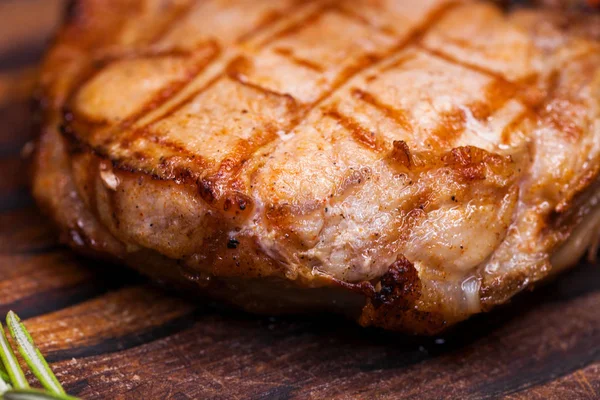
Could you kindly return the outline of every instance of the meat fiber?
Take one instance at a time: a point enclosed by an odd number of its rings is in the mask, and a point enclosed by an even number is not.
[[[87,0],[73,2],[43,64],[39,95],[43,125],[35,156],[33,190],[41,207],[56,221],[67,243],[86,254],[116,259],[168,284],[187,285],[200,292],[256,312],[274,313],[329,310],[350,316],[363,325],[428,335],[508,300],[518,292],[575,264],[590,246],[595,248],[600,230],[600,17],[596,14],[569,14],[541,8],[505,10],[490,2],[373,0],[335,1],[263,0]]]

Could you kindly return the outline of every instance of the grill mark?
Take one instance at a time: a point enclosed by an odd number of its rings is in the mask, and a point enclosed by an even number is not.
[[[431,131],[431,136],[434,143],[430,143],[435,146],[442,146],[453,142],[466,127],[466,116],[464,111],[460,109],[454,109],[441,113],[439,116],[440,123]]]
[[[271,36],[262,41],[257,47],[262,48],[286,36],[289,36],[293,34],[298,32],[304,28],[319,21],[325,13],[333,7],[331,1],[326,1],[323,5],[312,12],[308,14],[303,18],[291,24],[276,32]]]
[[[277,136],[276,132],[278,128],[268,125],[258,130],[253,136],[251,141],[242,140],[238,140],[229,153],[227,158],[222,161],[218,171],[213,178],[216,179],[221,178],[225,178],[236,175],[239,169],[243,168],[244,163],[251,158],[252,154],[266,143],[272,142]]]
[[[400,42],[384,55],[367,54],[359,59],[355,64],[350,66],[340,73],[338,77],[332,84],[331,88],[320,96],[320,98],[308,107],[304,115],[305,116],[329,98],[334,95],[336,91],[355,76],[374,66],[383,62],[403,50],[408,46],[419,41],[430,28],[448,12],[460,2],[455,1],[451,1],[443,4],[425,16],[424,21],[415,27],[412,32],[399,41]],[[305,118],[300,118],[298,122],[292,129],[300,123]]]
[[[156,43],[163,39],[172,29],[175,26],[191,13],[191,11],[197,3],[191,0],[187,5],[183,6],[179,11],[174,12],[174,14],[164,25],[150,41],[152,43]]]
[[[172,98],[177,94],[185,87],[196,77],[200,74],[217,59],[220,54],[220,50],[216,43],[213,43],[213,52],[207,57],[197,63],[188,71],[183,79],[170,83],[167,87],[160,90],[156,97],[152,99],[142,107],[142,109],[127,119],[128,126],[145,116],[151,111],[157,108]]]
[[[295,55],[292,50],[285,48],[275,48],[274,52],[284,57],[295,64],[305,68],[307,68],[317,72],[321,73],[325,72],[325,68],[319,64],[312,61],[300,58]]]
[[[398,69],[408,62],[416,58],[416,53],[412,52],[407,52],[407,53],[398,58],[392,62],[381,67],[379,70],[380,73],[384,73],[393,70]],[[377,76],[373,76],[368,79],[373,80],[377,78]]]
[[[267,27],[273,24],[281,19],[285,14],[281,12],[277,11],[271,11],[264,16],[258,24],[256,28],[244,33],[236,39],[236,43],[241,44],[249,41]]]
[[[138,52],[127,50],[111,54],[105,54],[99,59],[94,60],[86,69],[81,78],[73,85],[73,89],[66,102],[67,104],[71,102],[77,92],[95,76],[113,62],[124,59],[137,58],[166,57],[166,56],[181,57],[191,56],[190,52],[179,49],[155,50],[150,48],[145,51],[138,51]],[[192,2],[185,9],[178,13],[169,21],[165,25],[165,29],[157,33],[154,38],[149,41],[150,45],[155,44],[165,36],[176,22],[192,8]],[[121,34],[127,23],[124,19],[119,26],[113,37],[117,37]],[[68,12],[67,23],[78,24],[74,20],[74,11]]]
[[[380,55],[368,54],[363,57],[354,65],[341,72],[329,91],[325,92],[310,108],[313,109],[321,104],[335,93],[338,89],[355,76],[369,68],[383,62],[398,53],[411,44],[417,41],[447,12],[458,4],[455,0],[444,4],[431,12],[424,18],[424,22],[416,26],[411,33],[402,38],[392,49],[385,54]]]
[[[504,80],[494,80],[488,84],[485,89],[485,100],[473,104],[469,108],[476,119],[483,120],[487,118],[504,106],[507,102],[516,97],[518,90],[516,86],[511,84]]]
[[[249,81],[244,72],[252,68],[250,60],[243,56],[240,56],[230,62],[226,68],[225,75],[234,81],[240,84],[260,92],[268,96],[272,96],[281,97],[295,105],[299,102],[291,95],[287,93],[280,93],[251,82]]]
[[[124,130],[131,126],[154,110],[167,102],[179,93],[196,77],[209,67],[219,56],[221,52],[217,43],[213,41],[209,42],[200,44],[198,50],[203,49],[210,52],[186,71],[185,76],[181,79],[169,82],[155,93],[148,101],[141,105],[139,109],[126,118],[112,129],[112,133],[108,133],[109,138],[116,131]],[[136,55],[131,55],[131,59],[154,57],[193,57],[193,53],[185,51],[175,50],[168,50],[164,51],[143,53]],[[90,131],[94,126],[97,128],[102,126],[108,124],[108,121],[95,121],[78,112],[76,113],[70,113],[78,124],[84,123],[84,129]],[[96,71],[79,84],[77,89],[73,93],[69,101],[72,102],[74,98],[83,86],[110,64],[110,61],[100,69]],[[129,146],[136,137],[133,135],[126,135],[121,138],[123,147]],[[65,124],[70,125],[69,118],[64,118]],[[118,62],[123,58],[113,60]]]
[[[206,168],[210,165],[208,161],[203,159],[200,155],[193,153],[179,143],[153,135],[147,134],[147,129],[141,129],[134,131],[137,138],[145,137],[151,142],[171,150],[178,154],[169,156],[161,156],[156,171],[132,166],[126,157],[111,156],[106,148],[96,146],[96,147],[91,146],[82,141],[75,135],[63,130],[63,135],[68,141],[72,152],[87,152],[99,158],[109,160],[114,168],[127,172],[149,175],[154,179],[161,180],[174,180],[179,179],[183,180],[194,175],[188,168],[192,165],[185,167],[180,167],[174,166],[172,160],[176,160],[182,162],[193,163],[194,167],[199,169]],[[137,151],[129,157],[134,157],[139,160],[147,157]],[[192,183],[196,184],[195,179]]]
[[[341,4],[335,4],[332,8],[334,11],[365,26],[376,30],[385,35],[394,37],[398,35],[398,32],[389,26],[382,26],[371,23],[368,19],[361,15],[355,12],[352,8],[340,3]]]
[[[114,168],[124,172],[144,174],[149,176],[153,179],[162,181],[175,180],[187,181],[198,186],[198,181],[188,168],[173,167],[169,165],[172,157],[160,157],[159,170],[155,171],[139,167],[135,167],[130,164],[126,158],[111,156],[105,148],[101,147],[94,147],[81,140],[74,134],[70,128],[63,125],[61,128],[61,133],[69,145],[69,151],[77,153],[83,152],[87,152],[101,159],[105,159],[110,161]],[[194,161],[198,167],[208,166],[200,156],[190,152],[179,144],[156,136],[151,136],[149,140],[182,154],[177,154],[176,158],[180,161],[183,158],[189,161]],[[145,135],[142,133],[137,133],[141,136]],[[145,157],[143,155],[139,158]]]
[[[200,95],[206,91],[219,81],[224,75],[220,74],[211,79],[203,86],[191,93],[179,102],[169,108],[158,116],[154,118],[141,128],[146,128],[154,124],[160,120],[171,116],[178,111],[188,104],[196,97]]]
[[[190,151],[182,144],[176,141],[170,140],[164,137],[160,137],[156,135],[148,135],[147,139],[152,142],[159,145],[167,148],[177,153],[176,158],[180,158],[182,154],[188,161],[193,161],[197,166],[206,168],[209,164],[203,157]],[[165,167],[169,164],[171,157],[166,157],[164,156],[160,158],[161,166]]]
[[[210,43],[217,46],[217,54],[213,54],[208,61],[204,60],[195,72],[191,73],[189,78],[177,83],[176,81],[175,86],[167,89],[167,95],[161,96],[165,89],[161,90],[157,97],[146,104],[136,114],[126,119],[126,126],[130,126],[141,119],[155,109],[166,103],[173,98],[192,82],[201,72],[205,70],[218,59],[220,49],[217,43],[213,41]],[[160,116],[156,117],[141,129],[137,129],[125,137],[122,143],[123,147],[127,147],[132,142],[143,136],[146,131],[146,127],[156,122],[156,120],[170,115],[174,112],[182,107],[217,81],[217,78],[213,78],[209,83],[199,90],[186,97],[183,101]],[[157,43],[169,32],[176,21],[188,15],[197,3],[191,3],[174,16],[170,22],[165,24],[165,28],[153,38],[152,43]],[[191,153],[178,144],[165,139],[160,144],[184,154],[187,158],[193,160],[198,164],[201,160],[200,156]],[[123,170],[134,172],[148,172],[137,168],[125,167],[126,161],[113,158],[111,158],[113,164]],[[267,28],[277,20],[277,18],[269,21],[264,21],[254,32],[255,35],[262,30]],[[106,150],[93,149],[93,153],[104,158],[109,158]],[[77,138],[76,132],[71,129],[70,140],[76,139],[78,148],[82,146],[82,141]],[[168,55],[183,55],[171,51]],[[120,25],[120,31],[124,28],[125,24]],[[87,143],[84,147],[92,149]],[[157,178],[156,174],[152,174],[153,178]],[[154,54],[163,54],[161,51]]]
[[[353,77],[371,67],[388,59],[401,51],[406,47],[420,39],[431,27],[449,11],[460,2],[455,1],[451,1],[442,5],[425,16],[423,23],[415,27],[411,33],[407,35],[393,48],[383,56],[378,56],[371,54],[367,54],[357,60],[354,65],[351,65],[341,72],[338,77],[332,84],[330,89],[321,95],[319,99],[303,108],[297,119],[289,126],[287,130],[292,130],[301,123],[312,111],[329,98],[342,86]],[[317,20],[321,13],[325,11],[332,6],[329,2],[299,22],[281,31],[270,39],[262,44],[265,45],[302,27],[303,22]],[[250,157],[258,152],[278,139],[278,136],[274,136],[271,140],[267,141],[260,146],[257,146],[252,153],[247,155]],[[241,172],[244,166],[238,166],[230,176],[236,176]],[[275,149],[274,145],[265,156],[266,159]]]
[[[126,60],[161,58],[171,57],[176,58],[192,58],[195,52],[207,46],[212,46],[216,52],[220,52],[220,48],[214,40],[209,40],[198,44],[194,50],[186,50],[177,48],[163,49],[155,49],[149,48],[133,51],[129,49],[110,52],[106,52],[94,58],[80,74],[80,76],[73,85],[73,88],[65,103],[69,104],[80,90],[84,86],[96,76],[110,65],[116,62]]]
[[[93,62],[98,65],[105,67],[111,63],[118,61],[145,58],[155,58],[172,57],[187,58],[192,56],[196,50],[208,45],[214,45],[218,46],[214,40],[208,40],[201,42],[192,49],[193,50],[174,47],[172,48],[157,49],[149,47],[135,50],[131,49],[119,50],[111,52],[107,52],[95,58]]]
[[[440,33],[440,36],[442,36],[444,41],[447,41],[462,49],[467,50],[472,50],[476,52],[483,52],[487,50],[487,49],[484,45],[480,45],[461,38],[444,35]]]
[[[362,126],[358,121],[347,115],[341,113],[335,109],[331,109],[324,112],[324,115],[334,119],[343,126],[346,130],[350,132],[353,139],[360,144],[374,151],[379,152],[383,150],[384,146],[381,141],[377,136],[376,132],[370,130]]]
[[[450,55],[439,50],[430,48],[421,43],[416,44],[419,49],[425,52],[434,57],[442,59],[450,63],[485,75],[491,77],[495,79],[504,79],[501,75],[493,71],[489,70],[477,65],[469,63],[463,60],[459,60],[455,58]]]
[[[244,161],[248,159],[260,148],[278,138],[275,127],[265,126],[247,142],[241,140],[232,148],[230,153],[234,158],[221,165],[212,175],[205,178],[200,177],[197,170],[210,169],[212,164],[201,156],[190,151],[182,144],[157,135],[150,135],[150,127],[160,119],[168,117],[189,103],[193,99],[221,79],[231,79],[241,84],[266,95],[283,98],[291,111],[299,107],[297,101],[289,94],[275,92],[263,87],[247,82],[242,75],[233,68],[227,68],[223,75],[219,75],[212,81],[164,114],[158,117],[143,127],[138,129],[131,135],[130,139],[135,139],[143,137],[156,144],[169,149],[176,153],[175,161],[181,161],[180,156],[184,157],[188,162],[193,163],[194,171],[185,168],[181,169],[171,165],[171,157],[165,157],[160,160],[161,173],[168,175],[162,177],[153,175],[154,178],[162,180],[177,179],[195,184],[202,198],[210,204],[221,201],[219,194],[227,193],[217,193],[215,188],[222,185],[223,181],[231,183],[229,178],[235,176],[243,167]],[[112,158],[114,166],[125,171],[137,173],[149,173],[142,168],[131,168],[124,159]],[[231,64],[235,66],[241,60],[233,60]],[[234,167],[230,168],[233,162]]]
[[[190,94],[181,101],[147,123],[143,128],[145,128],[155,123],[160,119],[169,117],[182,108],[213,85],[222,78],[223,74],[219,74],[209,80],[204,86]],[[298,1],[284,13],[278,13],[277,17],[273,16],[264,18],[257,28],[253,29],[245,34],[238,38],[238,43],[249,41],[253,37],[257,35],[261,32],[269,28],[296,8],[299,8],[307,2],[302,1]],[[220,55],[220,46],[216,45],[219,50],[219,54],[214,57],[190,79],[181,86],[178,91],[162,101],[161,104],[153,108],[153,110],[175,97],[176,94],[182,92],[186,87],[190,85],[195,78],[218,60]],[[131,135],[133,140],[138,139],[143,130],[136,130],[137,134]],[[277,93],[264,88],[260,88],[270,93],[280,95]],[[187,15],[195,7],[191,6],[187,11]],[[137,118],[136,121],[140,119],[149,113],[147,113]],[[163,33],[162,37],[168,33],[168,30]],[[255,86],[256,90],[260,87]],[[248,83],[240,81],[243,84]]]
[[[423,18],[423,22],[415,27],[411,33],[405,36],[389,51],[382,55],[368,54],[358,58],[354,63],[343,70],[334,81],[329,90],[325,92],[314,103],[302,108],[301,113],[289,126],[288,130],[294,129],[317,107],[338,91],[345,83],[358,74],[375,65],[388,59],[419,39],[447,12],[458,4],[457,0],[442,4]],[[162,176],[143,167],[134,167],[126,162],[127,160],[108,156],[106,149],[95,148],[78,140],[76,141],[85,148],[92,150],[94,154],[104,158],[108,158],[113,162],[113,166],[121,170],[134,173],[143,173],[149,175],[154,179],[163,180],[177,179],[190,182],[201,187],[201,183],[198,179],[189,169],[174,168],[168,169],[164,167],[169,160],[162,160]],[[141,136],[145,135],[149,126],[164,118],[168,117],[213,85],[227,73],[226,71],[212,78],[209,82],[137,130],[135,134]],[[263,46],[291,33],[301,28],[311,21],[316,21],[331,6],[329,2],[300,21],[291,25],[272,36],[261,44]],[[154,140],[161,140],[160,144],[167,146],[180,153],[189,160],[194,160],[195,164],[202,166],[203,162],[199,156],[191,153],[183,148],[179,144],[155,137]],[[248,158],[279,138],[273,134],[270,139],[260,145],[255,147],[253,153],[248,153]],[[256,85],[255,89],[271,94],[288,98],[296,104],[295,99],[288,94],[277,93]],[[234,176],[242,170],[243,166],[239,166],[229,176]],[[208,199],[211,203],[215,199]]]
[[[292,101],[296,104],[296,100],[291,95],[272,91],[266,88],[248,82],[244,75],[242,70],[246,68],[245,62],[248,60],[241,56],[239,56],[230,62],[225,69],[225,72],[218,74],[208,81],[205,85],[191,93],[179,102],[157,116],[142,127],[137,129],[141,131],[148,128],[162,119],[170,117],[187,105],[195,98],[205,92],[213,86],[220,80],[227,77],[246,86],[250,87],[263,93],[280,97],[284,97]]]
[[[421,42],[416,44],[419,49],[433,56],[441,59],[445,61],[464,68],[490,77],[494,79],[501,80],[507,82],[507,84],[515,84],[507,80],[503,75],[499,73],[481,66],[468,62],[464,60],[459,60],[455,58],[451,55],[442,51],[428,47],[423,43]],[[531,77],[526,78],[531,80]]]
[[[480,121],[484,121],[504,106],[509,101],[514,98],[518,94],[517,86],[513,85],[502,79],[496,79],[489,83],[485,89],[485,99],[481,101],[477,101],[464,107],[472,114],[472,117]],[[456,108],[440,114],[440,122],[437,127],[432,130],[432,136],[438,139],[437,144],[451,144],[466,128],[466,124],[467,116],[464,109]],[[527,109],[523,114],[523,118],[531,112],[525,103],[522,105]],[[508,125],[503,132],[507,130]]]
[[[493,79],[485,88],[485,100],[474,102],[466,106],[476,120],[483,121],[500,109],[511,99],[519,99],[522,106],[526,108],[525,114],[531,114],[539,101],[536,95],[531,93],[529,82],[535,81],[535,77],[526,77],[520,82],[515,83],[508,80],[501,75],[487,69],[457,60],[445,53],[427,48],[421,44],[417,44],[418,48],[428,54],[449,63],[483,75]],[[455,108],[440,115],[440,124],[430,132],[437,139],[434,145],[449,144],[466,128],[466,117],[464,109]],[[506,126],[501,141],[506,141],[510,130]]]
[[[280,21],[284,20],[286,16],[290,15],[307,4],[314,2],[316,0],[299,0],[292,3],[290,7],[283,11],[270,11],[262,18],[254,28],[243,34],[235,41],[239,44],[243,44],[248,42]]]
[[[142,126],[134,129],[121,140],[121,145],[124,149],[128,147],[134,142],[148,135],[150,127],[160,121],[161,119],[168,118],[188,104],[196,97],[203,93],[215,84],[222,78],[222,75],[218,75],[209,81],[202,87],[191,93],[180,102],[172,106]],[[175,151],[180,151],[177,149],[183,149],[183,147],[170,142],[166,139],[163,139],[165,144]],[[196,157],[200,158],[201,157],[186,151],[188,157],[193,156],[192,158]],[[180,92],[185,88],[181,88],[179,92]],[[165,100],[163,104],[167,102],[169,100]],[[138,120],[142,118],[141,116]]]
[[[389,105],[382,102],[372,94],[357,88],[353,88],[351,92],[354,97],[363,101],[369,104],[380,111],[389,118],[393,120],[399,124],[404,130],[411,131],[413,128],[408,118],[405,110],[395,108]]]
[[[206,50],[205,46],[210,46],[212,50],[207,57],[203,58],[186,71],[184,78],[169,82],[155,94],[152,98],[142,105],[114,129],[122,129],[133,124],[153,110],[159,107],[177,94],[190,82],[204,70],[219,56],[220,50],[219,46],[213,40],[199,45],[196,51]],[[71,103],[81,89],[85,86],[95,77],[113,63],[125,60],[129,60],[173,57],[174,58],[192,58],[195,52],[179,49],[168,49],[170,50],[151,51],[153,50],[136,53],[116,55],[111,55],[101,60],[95,61],[96,64],[101,64],[101,68],[95,68],[91,71],[77,84],[75,89],[67,102]],[[76,112],[76,118],[90,126],[100,127],[108,125],[110,122],[106,120],[95,120],[91,117],[81,112]]]
[[[160,93],[140,108],[140,110],[129,117],[120,125],[118,129],[125,127],[130,126],[173,98],[179,93],[183,91],[195,78],[217,60],[220,54],[220,48],[215,41],[210,41],[211,45],[216,46],[215,54],[212,55],[209,60],[204,60],[195,68],[189,73],[189,77],[180,81],[172,83],[167,88],[161,89]],[[168,34],[175,22],[183,18],[192,11],[197,3],[192,2],[173,17],[170,22],[165,24],[165,28],[154,37],[151,43],[157,43]],[[217,79],[213,79],[207,85],[186,98],[180,103],[146,125],[150,125],[160,118],[166,117],[182,107],[209,87],[210,83],[214,83]],[[266,29],[288,13],[280,13],[276,18],[267,18],[256,28],[249,32],[250,36],[256,35],[261,31]],[[145,54],[146,57],[175,56],[191,56],[190,52],[180,51],[168,50]],[[127,148],[131,143],[143,135],[144,129],[137,129],[123,139],[122,146]],[[96,70],[77,86],[79,89],[101,70]],[[164,143],[172,148],[179,148],[179,146],[169,142]],[[303,2],[293,3],[296,7]],[[123,29],[124,23],[119,28]],[[290,11],[295,7],[290,7]],[[72,93],[77,93],[77,89]],[[186,155],[190,158],[190,153]]]
[[[257,27],[244,34],[237,39],[238,43],[246,42],[275,24],[286,16],[296,8],[299,8],[307,2],[298,1],[285,12],[275,12],[272,14],[278,14],[277,16],[273,15],[265,17],[262,22],[259,23]],[[209,80],[208,83],[198,90],[195,91],[164,113],[150,121],[146,126],[153,124],[159,119],[164,118],[171,115],[178,110],[182,108],[194,98],[204,92],[219,80],[224,74],[218,74],[218,75]],[[203,71],[205,71],[209,66],[214,64],[219,59],[216,57],[200,71],[196,74],[195,78]],[[187,86],[195,79],[192,79],[177,92],[181,92]],[[175,94],[163,102],[163,104],[172,99],[175,95]],[[191,6],[188,14],[193,8]]]

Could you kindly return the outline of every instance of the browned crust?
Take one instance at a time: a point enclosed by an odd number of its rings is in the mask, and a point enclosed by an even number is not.
[[[245,162],[261,149],[277,139],[274,127],[265,126],[250,142],[254,145],[240,145],[230,152],[231,156],[223,165],[215,165],[186,149],[183,144],[148,134],[148,129],[156,119],[141,127],[131,130],[125,137],[123,146],[143,137],[171,151],[175,156],[163,156],[150,168],[143,166],[153,157],[137,151],[132,159],[112,156],[104,145],[91,145],[82,133],[93,131],[94,121],[87,120],[81,115],[72,113],[69,105],[79,88],[99,71],[90,63],[77,81],[73,83],[72,95],[67,99],[60,128],[63,136],[69,140],[72,151],[89,151],[97,156],[110,161],[114,168],[127,172],[147,174],[154,179],[180,182],[197,187],[198,192],[206,202],[226,212],[230,210],[232,205],[239,205],[234,212],[238,214],[243,211],[239,200],[240,194],[234,187],[240,183],[232,179]],[[276,92],[249,82],[244,78],[244,69],[248,67],[248,61],[243,57],[236,58],[230,62],[224,72],[157,117],[162,118],[172,114],[220,80],[229,78],[256,91],[281,100],[288,105],[291,114],[296,116],[289,121],[288,130],[299,124],[306,115],[325,100],[333,95],[335,91],[351,78],[371,65],[390,57],[416,41],[439,19],[454,6],[455,2],[449,2],[432,12],[413,32],[400,42],[387,54],[367,54],[341,72],[329,89],[314,104],[302,105],[289,94]],[[119,125],[116,130],[126,129],[154,109],[167,101],[180,91],[198,74],[217,59],[220,49],[213,41],[202,45],[210,48],[209,55],[193,68],[185,80],[174,82],[164,89],[153,99]],[[297,30],[317,21],[326,10],[340,10],[333,2],[325,2],[323,6],[301,20],[274,34],[269,40],[274,41],[278,38],[291,35]],[[352,126],[358,140],[373,149],[381,149],[382,145],[374,143],[371,134],[361,129],[350,117],[340,116],[340,120]],[[128,53],[127,57],[164,56],[189,56],[189,52],[174,50],[155,53],[151,50],[139,53]],[[75,24],[74,29],[82,29],[81,34],[85,36],[85,23],[83,18],[69,20],[64,32],[70,30],[70,24]],[[251,205],[249,198],[243,197],[241,204]],[[363,93],[366,102],[373,97],[367,93]],[[110,61],[101,62],[102,68],[106,67]],[[161,37],[157,34],[151,41],[155,42]],[[109,60],[123,57],[113,55]],[[269,19],[269,23],[275,22],[278,18]],[[340,115],[334,111],[331,116]]]
[[[365,296],[366,302],[357,321],[363,326],[375,326],[390,330],[411,333],[418,332],[432,335],[444,329],[447,323],[441,313],[418,311],[415,306],[422,294],[422,286],[415,266],[401,254],[396,261],[391,265],[386,273],[374,282],[368,281],[353,283],[335,280],[336,284],[342,287]]]
[[[60,125],[62,137],[68,140],[70,153],[47,155],[50,145],[42,141],[37,157],[37,180],[55,167],[50,160],[58,159],[72,168],[76,158],[90,171],[86,208],[94,217],[93,232],[80,228],[73,220],[66,221],[60,210],[63,205],[49,199],[49,195],[58,195],[65,199],[73,194],[49,189],[40,185],[36,194],[43,207],[71,236],[65,239],[79,249],[101,255],[111,254],[131,265],[147,265],[145,273],[179,282],[198,280],[182,272],[188,259],[172,260],[150,250],[128,254],[122,243],[103,229],[96,202],[99,165],[109,165],[129,180],[151,179],[153,185],[182,185],[202,199],[214,214],[207,225],[212,234],[203,250],[204,263],[212,266],[207,276],[215,281],[204,286],[209,293],[255,311],[272,311],[268,304],[249,303],[247,297],[234,295],[241,279],[250,279],[269,288],[301,289],[305,284],[338,293],[340,288],[359,296],[360,302],[353,295],[351,313],[364,326],[374,325],[388,329],[432,334],[440,331],[449,323],[442,313],[416,311],[415,304],[422,294],[422,285],[414,265],[401,255],[377,281],[347,282],[325,277],[290,282],[280,261],[260,250],[251,237],[240,235],[232,242],[227,235],[239,221],[249,217],[255,206],[244,184],[236,178],[243,165],[262,149],[277,140],[277,127],[266,125],[252,139],[250,144],[240,144],[217,166],[190,151],[182,144],[152,135],[148,127],[157,120],[130,131],[123,145],[127,146],[142,137],[157,143],[174,154],[162,157],[154,168],[147,168],[143,162],[152,155],[137,152],[132,159],[114,157],[103,145],[92,145],[83,134],[108,123],[76,115],[68,107],[79,87],[114,60],[126,57],[192,57],[193,52],[177,49],[154,52],[150,50],[129,54],[120,53],[82,67],[63,111]],[[323,114],[338,121],[358,143],[374,152],[387,152],[387,160],[400,172],[413,174],[434,168],[450,168],[463,182],[479,181],[493,177],[504,182],[514,179],[516,166],[514,160],[470,146],[459,147],[444,153],[412,152],[403,140],[387,144],[353,118],[332,107]],[[320,105],[353,77],[368,68],[389,58],[419,39],[451,5],[447,5],[433,13],[410,35],[385,54],[366,54],[344,69],[318,100],[311,104],[302,104],[288,93],[280,93],[248,81],[244,75],[252,62],[242,56],[233,59],[222,73],[157,118],[172,114],[196,96],[221,80],[228,79],[285,104],[290,113],[289,129],[298,125],[308,113]],[[486,101],[470,105],[469,109],[476,118],[485,119],[512,98],[519,97],[528,108],[517,121],[538,116],[575,139],[582,134],[559,113],[545,115],[539,107],[545,96],[529,92],[534,77],[529,77],[523,82],[510,82],[495,72],[454,59],[450,55],[420,46],[424,51],[495,79],[486,90]],[[182,91],[189,82],[219,58],[222,51],[216,42],[207,42],[198,46],[208,54],[190,66],[185,78],[171,83],[117,126],[115,130],[125,130]],[[501,281],[495,281],[481,289],[484,305],[492,304],[485,299],[496,298],[501,291],[507,299],[536,278],[531,270],[528,274],[512,275]],[[466,128],[464,110],[452,110],[443,115],[439,128],[431,132],[438,142],[447,143]],[[374,94],[355,88],[352,95],[380,111],[407,131],[413,127],[404,111],[381,102]],[[577,197],[597,179],[600,166],[586,172],[566,199],[555,208],[558,214],[565,212]],[[316,62],[299,58],[290,49],[280,48],[277,52],[297,64],[317,72],[324,72],[324,67]],[[319,9],[305,19],[278,32],[270,40],[289,35],[322,15],[324,9]],[[120,221],[118,194],[108,191],[111,223],[118,228]],[[282,18],[282,14],[271,14],[259,24],[258,31]],[[69,19],[66,31],[84,22],[78,10]],[[364,23],[369,23],[345,8],[325,5]],[[282,210],[269,210],[266,217],[277,220]],[[56,120],[58,111],[51,109],[46,116],[47,122]],[[72,171],[53,172],[65,179],[72,180]],[[239,39],[243,41],[256,35],[255,30]],[[165,26],[151,41],[156,40],[167,31]],[[388,27],[378,27],[385,34],[394,34]],[[95,234],[102,238],[104,245],[99,246]],[[285,310],[286,304],[284,300],[280,309]],[[156,257],[163,263],[156,266]]]

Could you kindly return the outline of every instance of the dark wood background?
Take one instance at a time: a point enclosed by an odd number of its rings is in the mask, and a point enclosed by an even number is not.
[[[58,19],[63,0],[0,0],[0,315],[13,308],[23,319],[69,392],[87,399],[356,399],[449,399],[600,399],[600,266],[583,262],[578,268],[532,293],[523,294],[511,304],[488,315],[480,315],[441,338],[415,338],[363,328],[341,318],[330,316],[272,318],[250,315],[206,302],[184,300],[153,286],[143,278],[123,268],[80,258],[56,242],[56,235],[45,217],[40,215],[28,193],[26,166],[20,155],[22,147],[32,138],[28,97],[36,72],[35,65]]]

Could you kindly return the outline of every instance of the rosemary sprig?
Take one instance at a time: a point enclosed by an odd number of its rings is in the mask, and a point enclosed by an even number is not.
[[[19,352],[26,362],[32,372],[49,392],[61,395],[66,393],[39,350],[35,345],[29,333],[21,322],[19,318],[13,311],[9,311],[6,319],[11,335],[16,341]]]
[[[10,381],[14,388],[19,389],[25,389],[29,388],[29,385],[13,351],[8,341],[4,329],[0,323],[0,358],[9,375]]]
[[[10,332],[18,349],[31,371],[38,379],[47,391],[30,388],[13,350],[7,339],[4,329],[0,322],[0,358],[2,362],[0,366],[0,399],[7,400],[78,400],[77,398],[67,395],[58,380],[34,342],[31,336],[19,318],[14,312],[10,311],[7,316],[6,321]]]
[[[63,394],[59,395],[58,394],[50,393],[35,389],[23,389],[19,390],[14,390],[6,392],[3,396],[3,400],[79,400],[77,398]]]

